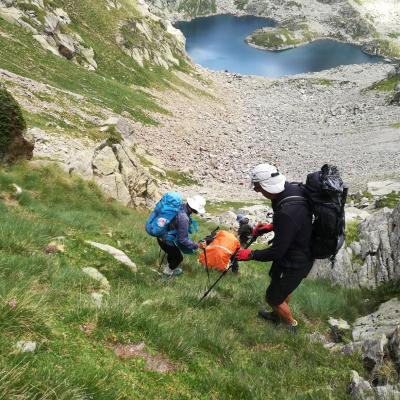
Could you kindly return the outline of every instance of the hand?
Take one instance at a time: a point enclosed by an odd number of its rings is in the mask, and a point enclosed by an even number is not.
[[[252,231],[252,235],[255,237],[258,237],[273,230],[273,224],[265,223],[263,224],[259,224],[254,227]]]
[[[204,250],[207,246],[207,244],[205,240],[203,241],[199,241],[198,244],[198,248],[202,250]]]
[[[241,249],[237,251],[236,257],[237,261],[248,261],[252,259],[252,250],[250,249]]]

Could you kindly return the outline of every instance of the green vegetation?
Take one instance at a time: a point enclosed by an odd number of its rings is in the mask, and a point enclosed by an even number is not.
[[[257,31],[251,34],[249,42],[264,48],[274,50],[280,50],[278,49],[294,46],[314,40],[316,36],[311,30],[310,32],[308,25],[304,24],[300,26],[293,27],[293,30],[285,27],[271,28]]]
[[[356,220],[353,220],[346,225],[346,244],[349,245],[353,242],[358,241],[359,239],[359,230],[358,228],[360,223]]]
[[[390,37],[394,39],[396,39],[400,37],[400,32],[391,32],[387,35]]]
[[[395,208],[400,202],[400,193],[398,192],[394,192],[393,190],[393,192],[387,195],[380,197],[376,202],[376,207],[379,208],[387,207],[390,208]]]
[[[234,3],[237,8],[237,9],[242,10],[244,10],[248,3],[248,0],[234,0]]]
[[[385,79],[375,83],[369,87],[370,90],[389,91],[393,91],[396,84],[400,82],[400,75],[396,75],[392,76],[389,76],[389,77]]]
[[[345,399],[351,368],[362,374],[363,368],[357,355],[347,356],[329,353],[321,344],[311,344],[304,334],[317,330],[323,333],[327,330],[326,318],[333,316],[353,320],[368,308],[360,291],[337,288],[325,282],[306,280],[293,296],[293,309],[300,322],[300,334],[294,338],[284,328],[271,326],[256,318],[257,309],[264,306],[264,293],[267,283],[266,264],[252,262],[241,266],[241,276],[227,275],[210,297],[198,307],[196,303],[205,286],[206,275],[193,256],[186,257],[183,267],[186,273],[178,279],[163,284],[154,269],[158,268],[158,247],[154,238],[147,236],[143,228],[146,215],[104,199],[95,185],[67,175],[54,168],[36,169],[29,164],[20,164],[0,170],[0,228],[0,331],[0,397],[6,399],[94,399],[98,400],[137,399]],[[147,370],[143,357],[122,359],[116,356],[113,346],[143,342],[153,355],[163,354],[175,366],[175,371],[165,374]],[[110,295],[104,298],[102,308],[98,309],[91,303],[90,293],[99,289],[99,284],[84,274],[80,268],[94,266],[105,275],[111,284]],[[93,240],[121,248],[137,263],[138,273],[132,273],[109,255],[87,245],[84,240]],[[18,340],[34,340],[39,345],[34,353],[19,353],[14,346]],[[65,246],[65,252],[46,254],[44,248],[54,239]],[[22,194],[14,195],[13,182],[23,188]],[[204,235],[209,228],[202,225],[200,235]]]
[[[400,123],[394,123],[396,124],[392,124],[391,127],[395,128],[399,128],[400,130]]]
[[[0,85],[0,153],[4,153],[8,148],[14,138],[23,134],[26,129],[26,123],[19,105],[8,91]]]
[[[112,110],[117,113],[127,112],[136,120],[146,123],[155,123],[153,118],[148,115],[153,112],[164,112],[162,108],[157,105],[153,97],[137,88],[141,86],[146,87],[168,88],[172,82],[179,86],[180,82],[175,78],[171,72],[159,67],[146,65],[142,67],[137,63],[117,45],[116,40],[120,22],[125,21],[138,16],[133,2],[124,2],[124,7],[119,10],[108,11],[102,2],[91,0],[83,3],[78,0],[64,1],[52,1],[52,6],[61,7],[67,12],[73,22],[67,28],[79,33],[87,47],[93,47],[98,68],[95,72],[89,71],[82,67],[61,57],[58,57],[43,49],[39,43],[33,38],[31,33],[0,18],[0,33],[4,32],[8,37],[0,34],[0,67],[20,75],[46,83],[60,89],[70,91],[84,96],[95,105]],[[180,70],[188,71],[189,67],[185,60],[178,54],[173,55],[180,60]],[[164,33],[167,41],[168,34]]]
[[[183,13],[188,16],[192,17],[210,14],[212,13],[216,13],[216,5],[215,0],[186,0],[179,3],[178,11]]]
[[[257,201],[227,201],[213,202],[208,204],[207,207],[207,212],[211,213],[212,214],[217,215],[229,210],[235,211],[241,208],[258,204],[264,204],[268,206],[272,205],[271,204],[269,200],[261,200]]]

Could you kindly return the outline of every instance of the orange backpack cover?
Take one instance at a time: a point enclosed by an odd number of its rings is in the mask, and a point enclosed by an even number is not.
[[[217,232],[217,233],[212,243],[206,247],[207,260],[208,268],[212,268],[220,271],[224,271],[228,267],[232,257],[240,247],[240,244],[237,238],[231,233],[227,231],[221,230]],[[199,260],[202,265],[206,266],[205,256],[204,251],[199,255]]]

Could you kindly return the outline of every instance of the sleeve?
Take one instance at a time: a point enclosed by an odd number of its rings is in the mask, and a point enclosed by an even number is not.
[[[195,250],[198,248],[198,244],[189,239],[189,219],[186,214],[180,213],[177,216],[177,240],[179,244],[189,249]]]
[[[272,246],[266,249],[253,251],[253,259],[257,261],[273,261],[281,259],[285,255],[293,240],[298,230],[298,228],[291,217],[284,213],[279,213],[276,217],[274,227],[274,231],[275,235],[274,237]]]

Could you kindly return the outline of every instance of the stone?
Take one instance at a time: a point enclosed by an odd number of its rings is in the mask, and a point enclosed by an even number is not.
[[[368,211],[354,207],[346,207],[345,210],[345,217],[346,223],[348,223],[355,220],[364,220],[370,217],[370,213]]]
[[[15,190],[14,195],[17,196],[21,194],[22,193],[22,189],[21,187],[14,183],[11,185],[13,186]]]
[[[23,353],[31,352],[35,352],[35,351],[37,347],[37,343],[34,341],[18,341],[15,346],[17,350]]]
[[[45,17],[44,29],[47,34],[54,34],[58,29],[60,23],[59,19],[56,15],[52,14],[47,14]]]
[[[228,226],[232,226],[237,225],[236,217],[237,217],[235,213],[232,211],[225,211],[219,218],[220,224],[223,225]]]
[[[346,321],[342,319],[335,319],[331,317],[330,317],[328,321],[328,325],[330,326],[331,336],[335,343],[339,343],[343,341],[343,337],[347,331],[349,331],[351,328],[347,321]]]
[[[71,22],[70,18],[66,12],[62,9],[60,8],[56,8],[53,12],[60,22],[64,24],[70,24]]]
[[[400,400],[400,385],[387,385],[383,386],[378,386],[374,389],[376,393],[376,399],[379,400]]]
[[[46,50],[50,51],[53,54],[57,56],[60,56],[60,54],[56,47],[51,45],[49,42],[48,38],[45,37],[45,36],[38,34],[34,35],[33,34],[33,38],[39,42],[42,47]],[[54,40],[54,45],[56,45],[55,41]]]
[[[398,325],[390,338],[390,352],[394,361],[399,368],[400,366],[400,325]]]
[[[54,242],[50,242],[45,248],[45,253],[48,254],[62,253],[66,250],[65,249],[64,245],[53,241]]]
[[[122,251],[116,248],[106,244],[103,244],[91,241],[84,241],[89,244],[110,254],[111,255],[118,261],[129,267],[129,268],[132,272],[136,272],[137,271],[137,267],[135,263]]]
[[[388,342],[388,340],[385,334],[378,334],[371,337],[364,341],[362,347],[362,356],[364,363],[365,367],[370,371],[371,371],[378,365],[382,364]]]
[[[389,337],[393,334],[400,322],[400,301],[396,298],[393,299],[381,304],[376,312],[370,314],[359,318],[353,323],[352,337],[355,342],[362,342],[381,334]]]
[[[102,307],[103,297],[103,293],[99,292],[92,292],[91,295],[90,295],[93,302],[97,309]]]
[[[60,33],[56,33],[55,39],[58,45],[58,49],[61,55],[62,55],[69,60],[70,60],[75,56],[77,51],[76,46],[75,40],[69,35]]]
[[[102,290],[106,291],[104,292],[109,292],[111,288],[111,287],[106,277],[99,271],[96,268],[92,267],[85,267],[81,269],[84,273],[93,279],[99,282]]]
[[[359,376],[359,375],[355,370],[351,371],[352,376],[351,381],[349,388],[349,391],[353,400],[375,400],[375,397],[373,389],[370,383]]]
[[[347,287],[374,288],[383,283],[395,281],[400,278],[400,204],[393,210],[386,208],[380,209],[372,214],[366,219],[360,222],[358,226],[359,239],[355,245],[351,244],[350,247],[343,246],[338,252],[334,265],[332,269],[328,260],[316,260],[309,277],[327,279],[339,285]]]
[[[105,146],[95,154],[92,161],[93,171],[94,175],[100,175],[105,176],[114,174],[119,172],[119,164],[111,147]]]
[[[385,181],[368,182],[368,192],[375,196],[383,196],[389,194],[394,191],[395,192],[400,192],[400,181],[387,180]]]

